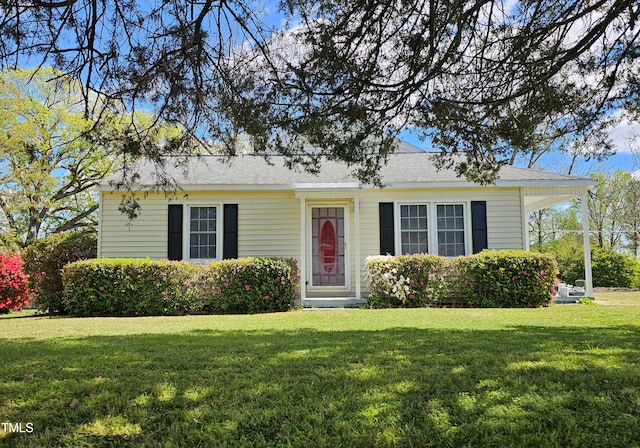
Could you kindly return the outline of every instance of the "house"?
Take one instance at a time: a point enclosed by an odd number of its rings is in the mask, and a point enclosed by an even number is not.
[[[529,249],[528,216],[530,212],[579,197],[586,199],[588,188],[595,185],[594,180],[508,166],[503,167],[494,186],[481,186],[460,178],[452,171],[434,169],[430,154],[420,151],[403,151],[393,155],[381,172],[384,188],[360,185],[345,164],[324,161],[319,176],[286,168],[281,157],[275,155],[268,164],[261,156],[239,156],[230,160],[215,156],[194,157],[187,168],[166,166],[181,188],[174,196],[155,191],[155,173],[149,164],[139,164],[138,199],[142,210],[132,222],[118,210],[123,192],[113,187],[109,179],[101,184],[98,247],[98,257],[146,257],[162,259],[202,261],[250,256],[279,256],[297,258],[300,269],[301,300],[305,304],[319,306],[357,303],[366,293],[364,261],[367,256],[380,254],[431,253],[451,257],[479,252],[483,249]],[[585,229],[584,235],[586,263],[587,295],[592,296],[589,240]],[[588,213],[585,206],[582,211],[586,230]]]

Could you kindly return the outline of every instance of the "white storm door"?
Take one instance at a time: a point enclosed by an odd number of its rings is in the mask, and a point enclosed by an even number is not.
[[[311,255],[312,286],[329,287],[346,287],[345,262],[345,248],[346,244],[345,233],[345,207],[311,207]]]

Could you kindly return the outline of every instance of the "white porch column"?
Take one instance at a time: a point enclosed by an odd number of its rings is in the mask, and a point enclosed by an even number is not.
[[[304,302],[306,298],[306,222],[306,202],[304,197],[300,197],[300,246],[299,275],[299,282],[301,306],[304,306]]]
[[[592,270],[591,261],[590,238],[589,220],[588,197],[588,190],[585,189],[581,199],[582,201],[582,216],[583,234],[584,252],[586,292],[585,293],[586,297],[593,298],[593,289]]]
[[[355,295],[356,299],[360,299],[362,295],[361,292],[361,259],[360,236],[360,199],[357,195],[354,199],[354,226],[355,230],[354,234],[355,246]]]

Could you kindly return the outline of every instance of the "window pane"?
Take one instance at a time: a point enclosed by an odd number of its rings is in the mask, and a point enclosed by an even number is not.
[[[400,228],[401,254],[428,253],[428,236],[427,205],[417,204],[413,205],[400,205]]]
[[[217,207],[191,207],[189,226],[189,239],[190,245],[189,250],[190,258],[197,259],[211,259],[216,257],[216,239],[217,217]]]
[[[465,255],[464,223],[464,205],[456,204],[451,205],[438,205],[436,209],[437,210],[438,238],[438,254],[451,257]]]

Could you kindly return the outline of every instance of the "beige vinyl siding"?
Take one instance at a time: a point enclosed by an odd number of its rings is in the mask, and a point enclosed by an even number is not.
[[[147,198],[139,197],[138,199],[142,207],[137,218],[130,221],[118,209],[123,193],[119,192],[102,192],[102,208],[100,212],[100,230],[99,253],[101,257],[111,258],[122,257],[163,259],[167,257],[167,223],[168,215],[167,206],[168,202],[163,194],[150,194]]]
[[[146,197],[139,197],[141,208],[139,217],[130,222],[118,210],[122,192],[102,192],[102,206],[100,218],[100,232],[99,251],[101,257],[149,257],[155,259],[165,259],[167,255],[167,233],[168,203],[175,203],[200,206],[209,205],[238,204],[238,253],[239,257],[254,256],[272,256],[293,257],[299,260],[301,254],[300,201],[292,190],[286,191],[203,191],[189,192],[186,198],[182,193],[170,200],[161,193],[151,193]],[[360,230],[355,230],[354,198],[306,199],[306,205],[335,203],[347,205],[348,225],[348,249],[351,292],[355,289],[356,266],[359,265],[363,292],[368,288],[365,277],[364,260],[368,255],[379,255],[379,202],[416,202],[467,203],[475,201],[487,201],[488,246],[494,249],[523,249],[523,237],[520,190],[516,188],[487,187],[482,189],[477,188],[423,189],[388,189],[364,191],[360,199]],[[360,236],[360,260],[355,260],[355,239]],[[310,262],[309,253],[306,262]],[[467,214],[471,211],[466,207]]]
[[[254,256],[269,256],[298,257],[300,247],[299,204],[292,191],[232,192],[221,191],[212,192],[188,192],[187,198],[181,192],[178,198],[168,199],[161,193],[152,193],[145,197],[138,198],[141,206],[140,216],[131,222],[117,210],[122,193],[103,192],[102,205],[100,245],[102,257],[148,257],[156,259],[163,259],[167,257],[167,216],[169,203],[192,205],[221,205],[227,203],[238,203],[238,253],[239,257]]]
[[[197,205],[232,203],[239,203],[239,256],[300,256],[300,203],[292,191],[210,192],[189,192],[188,197],[175,199],[170,202]],[[378,203],[383,202],[439,201],[446,202],[487,200],[488,242],[490,248],[501,249],[517,249],[523,247],[522,232],[521,202],[518,188],[488,187],[482,190],[469,188],[420,190],[416,189],[395,189],[367,190],[361,199],[360,220],[361,256],[379,254],[379,230]],[[101,257],[139,257],[166,258],[167,248],[167,209],[169,201],[162,193],[153,193],[139,199],[141,205],[140,216],[131,222],[117,210],[122,196],[122,192],[103,192],[100,220],[101,228],[100,237]],[[349,211],[350,235],[355,236],[353,212]]]
[[[363,257],[379,254],[379,202],[405,202],[468,203],[472,201],[487,201],[487,209],[488,243],[490,249],[523,249],[521,206],[520,193],[518,188],[486,187],[482,189],[468,188],[432,189],[425,190],[417,189],[395,189],[367,190],[361,202],[361,253]],[[466,208],[464,212],[469,213],[470,209]]]

